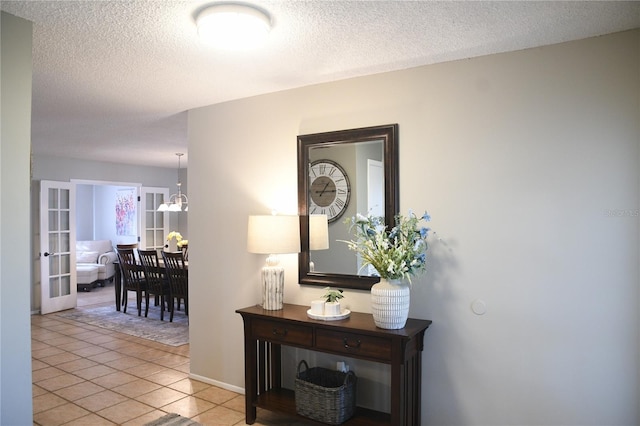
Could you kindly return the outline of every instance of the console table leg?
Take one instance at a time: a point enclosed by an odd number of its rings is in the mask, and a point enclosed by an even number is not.
[[[402,375],[404,372],[400,365],[396,363],[391,366],[391,389],[396,391],[391,391],[391,425],[406,425],[403,407],[403,400],[402,396],[404,387],[404,379]]]
[[[244,327],[245,329],[245,339],[244,343],[245,355],[245,420],[247,424],[252,424],[255,422],[257,414],[255,404],[257,397],[257,341],[248,337],[250,334],[250,321],[245,321]]]

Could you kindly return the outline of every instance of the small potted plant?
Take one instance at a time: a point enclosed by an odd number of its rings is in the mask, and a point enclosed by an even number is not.
[[[339,300],[344,297],[343,290],[333,290],[329,287],[325,288],[325,293],[323,297],[325,299],[324,314],[327,316],[335,316],[341,314],[341,308]]]

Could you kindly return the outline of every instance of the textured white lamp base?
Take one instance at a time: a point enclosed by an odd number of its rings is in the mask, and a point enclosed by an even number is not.
[[[283,308],[284,276],[284,268],[279,266],[264,266],[262,269],[262,307],[266,310],[278,310]]]

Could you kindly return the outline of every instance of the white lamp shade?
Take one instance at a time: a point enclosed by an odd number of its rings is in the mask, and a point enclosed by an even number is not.
[[[309,215],[309,250],[323,250],[329,248],[328,221],[327,215]]]
[[[247,250],[252,253],[263,254],[275,254],[298,253],[300,250],[300,232],[299,217],[292,215],[257,215],[248,217],[248,227]]]

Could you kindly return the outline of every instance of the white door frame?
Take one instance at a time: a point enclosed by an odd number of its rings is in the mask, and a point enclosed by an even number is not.
[[[137,216],[138,231],[137,240],[142,243],[145,239],[146,225],[145,215],[146,205],[142,195],[148,191],[163,195],[168,199],[169,188],[153,187],[143,187],[141,183],[78,179],[70,179],[69,182],[62,182],[46,180],[40,181],[40,192],[39,196],[40,204],[40,289],[40,312],[44,314],[77,307],[77,299],[76,254],[75,250],[76,234],[75,220],[76,214],[75,195],[76,185],[111,186],[136,187],[139,201],[138,203]],[[43,191],[45,187],[48,194],[49,188],[67,188],[70,192],[70,206],[69,217],[70,223],[69,238],[70,250],[68,254],[70,271],[68,275],[70,282],[69,294],[62,297],[56,296],[51,298],[50,280],[49,276],[50,268],[50,260],[56,258],[43,254],[51,252],[48,239],[49,235],[48,221],[49,213],[48,203],[43,200]],[[170,218],[168,212],[164,212],[164,225],[163,236],[168,233]],[[53,294],[58,294],[55,290]]]

